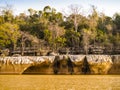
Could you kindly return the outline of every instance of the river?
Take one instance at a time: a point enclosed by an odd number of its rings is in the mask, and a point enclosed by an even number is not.
[[[0,90],[120,90],[120,75],[0,75]]]

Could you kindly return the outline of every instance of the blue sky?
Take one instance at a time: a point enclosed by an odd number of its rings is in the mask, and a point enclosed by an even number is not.
[[[120,0],[0,0],[0,6],[6,5],[4,4],[6,3],[12,5],[13,5],[14,13],[16,14],[20,14],[18,13],[23,12],[27,13],[27,10],[30,8],[32,8],[36,10],[41,10],[46,6],[48,5],[57,9],[57,11],[61,11],[62,12],[64,10],[68,11],[67,10],[68,6],[72,4],[77,4],[82,6],[82,8],[83,12],[87,14],[88,13],[90,12],[90,5],[93,5],[97,7],[98,12],[104,12],[106,15],[111,16],[116,12],[120,13]]]

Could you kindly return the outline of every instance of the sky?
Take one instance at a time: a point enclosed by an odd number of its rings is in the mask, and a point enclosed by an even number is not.
[[[43,10],[44,7],[48,5],[56,9],[57,11],[62,12],[64,11],[67,12],[68,6],[76,4],[81,6],[82,8],[82,12],[87,15],[89,12],[90,14],[90,6],[93,5],[95,6],[98,12],[102,12],[106,14],[107,15],[112,17],[116,12],[120,13],[120,0],[0,0],[0,6],[5,6],[6,4],[6,3],[13,6],[14,14],[16,14],[16,15],[20,13],[27,13],[27,10],[30,8],[37,10]]]

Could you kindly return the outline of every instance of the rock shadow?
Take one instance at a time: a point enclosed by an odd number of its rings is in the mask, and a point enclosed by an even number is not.
[[[59,56],[55,56],[55,58],[53,62],[53,70],[54,74],[58,74],[58,73],[60,69],[60,57]]]
[[[84,58],[81,70],[83,74],[90,74],[91,73],[90,68],[90,66],[87,60],[87,59],[86,55],[85,58]]]

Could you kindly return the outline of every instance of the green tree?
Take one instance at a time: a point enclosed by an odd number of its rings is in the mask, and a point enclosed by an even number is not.
[[[120,28],[120,24],[119,26],[120,22],[120,14],[118,13],[117,13],[113,16],[114,22],[115,26],[116,24],[116,29],[119,30]]]
[[[66,30],[65,36],[67,45],[69,46],[67,47],[79,47],[79,43],[78,40],[79,42],[80,33],[73,30]]]
[[[44,29],[44,39],[48,44],[49,45],[53,44],[52,43],[52,32],[50,32],[50,31],[46,29],[45,31]]]
[[[1,12],[5,22],[10,22],[10,23],[14,22],[14,18],[12,6],[7,4],[7,5],[1,8]]]
[[[19,26],[17,24],[5,23],[6,24],[2,24],[0,27],[0,31],[1,35],[0,33],[1,43],[0,44],[3,46],[12,45],[10,46],[14,49],[16,46],[17,41],[20,36],[19,31]]]

